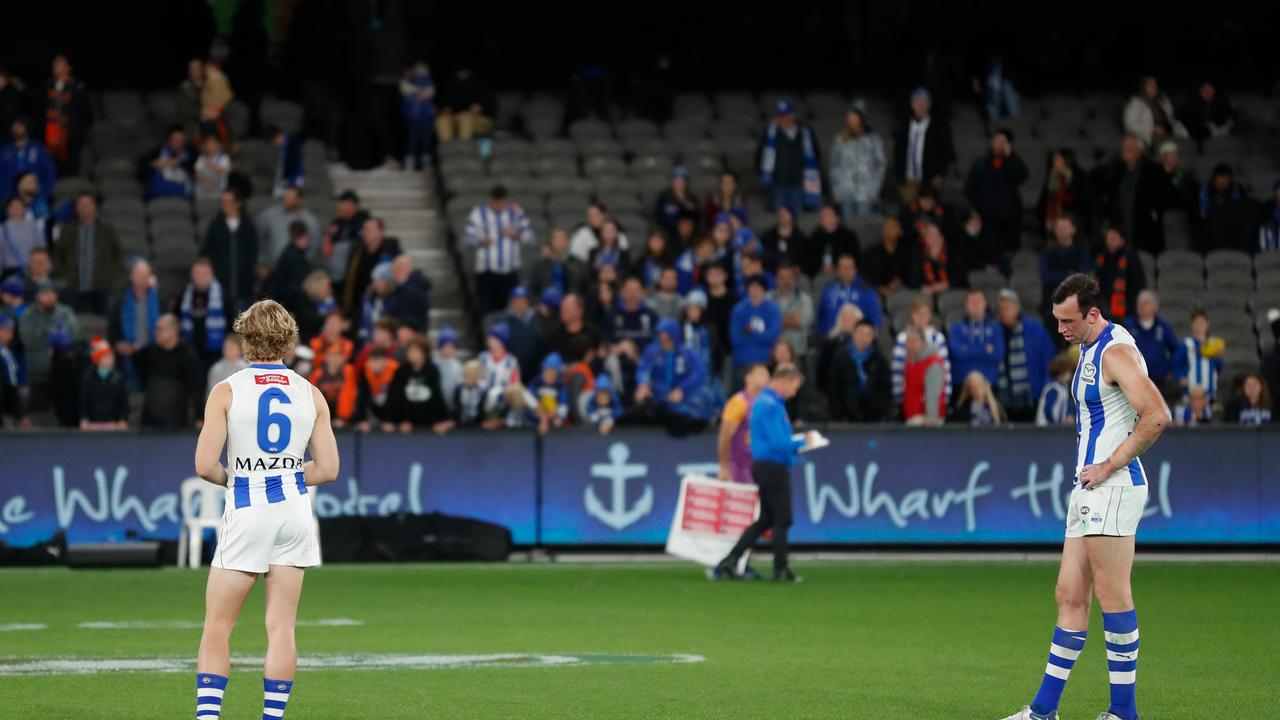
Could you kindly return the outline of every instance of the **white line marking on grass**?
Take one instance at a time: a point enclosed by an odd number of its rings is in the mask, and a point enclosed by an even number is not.
[[[544,654],[507,653],[501,654],[369,654],[304,656],[299,658],[298,668],[310,670],[425,670],[491,668],[541,668],[612,664],[685,664],[705,662],[704,656],[688,654],[653,655],[588,653],[578,654]],[[194,668],[194,659],[189,657],[123,658],[0,658],[0,676],[33,675],[69,675],[123,672],[191,672]],[[261,669],[263,657],[235,657],[232,661],[233,669],[243,670]]]
[[[35,623],[14,623],[10,624],[0,624],[0,632],[29,631],[42,630],[47,628],[47,624]]]
[[[202,629],[203,625],[202,621],[162,620],[147,620],[145,621],[92,621],[80,623],[76,626],[83,629],[104,630],[171,630]],[[364,625],[363,621],[347,618],[327,618],[314,620],[301,620],[296,622],[297,627],[351,627]]]

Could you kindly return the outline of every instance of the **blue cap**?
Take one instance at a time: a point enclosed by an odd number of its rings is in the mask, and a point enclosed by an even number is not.
[[[523,285],[516,285],[511,290],[509,294],[509,299],[524,298],[528,298],[528,291]]]
[[[452,327],[446,324],[442,324],[439,329],[437,335],[437,345],[441,348],[447,344],[452,344],[456,345],[458,340],[458,334]]]
[[[731,224],[732,214],[727,211],[722,211],[717,213],[714,220],[714,225],[725,224]]]
[[[6,329],[14,327],[14,320],[12,316],[5,312],[0,312],[0,329]]]
[[[693,305],[701,308],[705,310],[708,304],[708,298],[705,292],[700,289],[694,289],[689,292],[685,298],[686,305]]]
[[[761,273],[756,273],[746,279],[745,285],[748,287],[754,284],[758,284],[761,288],[767,292],[770,284],[767,276]]]
[[[612,393],[614,390],[611,376],[606,373],[596,376],[595,383],[594,392],[607,392]]]
[[[505,322],[498,322],[490,326],[487,332],[487,336],[497,338],[504,346],[508,344],[510,339],[510,326]]]
[[[4,280],[0,287],[0,292],[8,294],[21,296],[25,294],[25,284],[21,278],[16,275],[12,275]]]
[[[554,311],[558,311],[563,301],[563,296],[560,290],[554,286],[546,288],[542,293],[540,300],[542,304],[547,306]]]
[[[777,101],[775,116],[781,116],[794,114],[796,109],[795,104],[790,98],[782,98]]]
[[[672,318],[668,318],[659,322],[656,328],[657,334],[666,334],[670,336],[672,340],[678,343],[680,339],[680,326],[679,322]]]
[[[563,360],[559,353],[555,352],[550,352],[543,360],[541,364],[541,370],[555,369],[558,373],[563,370],[564,366]]]
[[[687,180],[690,175],[688,168],[683,165],[676,165],[672,168],[671,175],[672,178],[682,178]]]
[[[381,262],[374,267],[371,273],[372,279],[376,281],[380,280],[386,282],[390,283],[394,282],[394,275],[391,262]]]

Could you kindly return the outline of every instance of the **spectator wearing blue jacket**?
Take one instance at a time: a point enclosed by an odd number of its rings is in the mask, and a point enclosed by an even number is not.
[[[794,365],[784,364],[775,369],[771,382],[753,401],[749,419],[750,445],[752,458],[751,475],[758,488],[761,505],[759,517],[742,535],[732,550],[709,574],[713,580],[733,576],[740,558],[766,530],[773,529],[774,581],[795,582],[801,580],[791,573],[788,564],[788,532],[792,522],[792,499],[790,470],[796,463],[798,451],[812,440],[809,434],[803,439],[796,439],[784,404],[796,394],[805,378]],[[749,569],[743,575],[755,579],[756,573]]]
[[[0,147],[0,192],[6,196],[14,194],[18,178],[27,173],[34,173],[38,181],[38,195],[46,204],[50,203],[57,177],[52,158],[45,147],[31,138],[26,120],[18,118],[11,123],[11,142]]]
[[[760,274],[747,279],[747,296],[733,308],[730,323],[730,335],[736,388],[737,380],[749,365],[768,362],[773,346],[781,334],[782,326],[782,313],[777,303],[767,297],[767,280]]]
[[[1004,354],[1000,366],[999,380],[995,386],[998,398],[1011,422],[1030,422],[1034,420],[1040,395],[1044,387],[1049,381],[1049,368],[1056,351],[1053,341],[1040,321],[1023,312],[1016,292],[1007,288],[1000,291],[997,306],[998,317],[1003,333]]]
[[[1004,333],[1000,325],[987,316],[987,300],[980,289],[971,289],[965,298],[966,319],[952,324],[948,332],[953,381],[957,390],[971,371],[979,371],[994,386],[998,381],[1002,362],[1005,355]]]
[[[702,421],[708,420],[713,412],[710,401],[707,367],[697,350],[684,344],[680,325],[677,320],[668,319],[659,322],[656,338],[645,350],[639,362],[636,377],[636,400],[638,404],[650,400],[659,408],[671,413]]]
[[[864,318],[879,328],[883,321],[880,301],[874,289],[862,282],[858,274],[856,260],[850,255],[841,255],[836,262],[837,276],[823,291],[819,302],[817,322],[815,332],[820,336],[826,336],[835,325],[840,309],[847,304],[856,305],[862,312]]]
[[[643,350],[653,338],[654,332],[659,320],[658,315],[645,303],[646,293],[642,280],[636,276],[631,276],[624,279],[620,292],[620,298],[608,314],[606,332],[612,342],[632,341],[638,350]]]
[[[1174,362],[1181,346],[1175,330],[1159,313],[1159,304],[1158,297],[1153,291],[1145,290],[1138,295],[1136,306],[1136,315],[1126,319],[1124,325],[1133,337],[1137,347],[1145,361],[1150,379],[1160,388],[1171,388],[1176,381],[1174,374]]]

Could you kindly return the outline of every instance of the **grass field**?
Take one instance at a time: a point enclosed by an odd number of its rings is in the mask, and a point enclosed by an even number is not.
[[[298,719],[483,718],[887,718],[988,720],[1008,714],[1029,701],[1041,677],[1054,617],[1051,591],[1057,568],[1052,563],[854,563],[801,563],[805,584],[707,583],[692,565],[489,565],[331,566],[310,572],[303,597],[300,621],[344,619],[362,624],[298,627],[298,644],[304,657],[365,653],[437,654],[590,653],[612,664],[436,669],[303,669],[285,717]],[[191,718],[194,705],[192,672],[7,675],[21,661],[45,658],[192,658],[198,644],[204,573],[185,571],[86,571],[0,570],[0,626],[47,625],[44,629],[0,631],[0,719],[129,719]],[[1138,564],[1134,579],[1143,639],[1137,698],[1144,719],[1274,717],[1280,662],[1280,571],[1275,564]],[[1095,612],[1090,638],[1063,697],[1062,720],[1091,719],[1107,707],[1107,676],[1099,615]],[[224,705],[224,719],[261,717],[260,669],[233,670]],[[232,643],[235,655],[260,656],[264,649],[261,589],[252,595]],[[623,662],[609,655],[668,655],[701,655],[702,662]],[[155,629],[92,629],[81,622],[158,621]]]

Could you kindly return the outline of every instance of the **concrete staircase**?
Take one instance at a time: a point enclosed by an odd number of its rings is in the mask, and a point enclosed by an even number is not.
[[[359,196],[363,207],[386,223],[386,236],[397,238],[405,252],[413,257],[416,267],[428,276],[432,284],[430,320],[430,333],[433,341],[441,324],[449,324],[460,336],[460,351],[475,350],[476,346],[463,298],[464,287],[448,249],[448,237],[439,212],[431,175],[423,172],[406,172],[386,166],[366,171],[354,171],[339,163],[330,165],[330,175],[337,192],[352,188]]]

